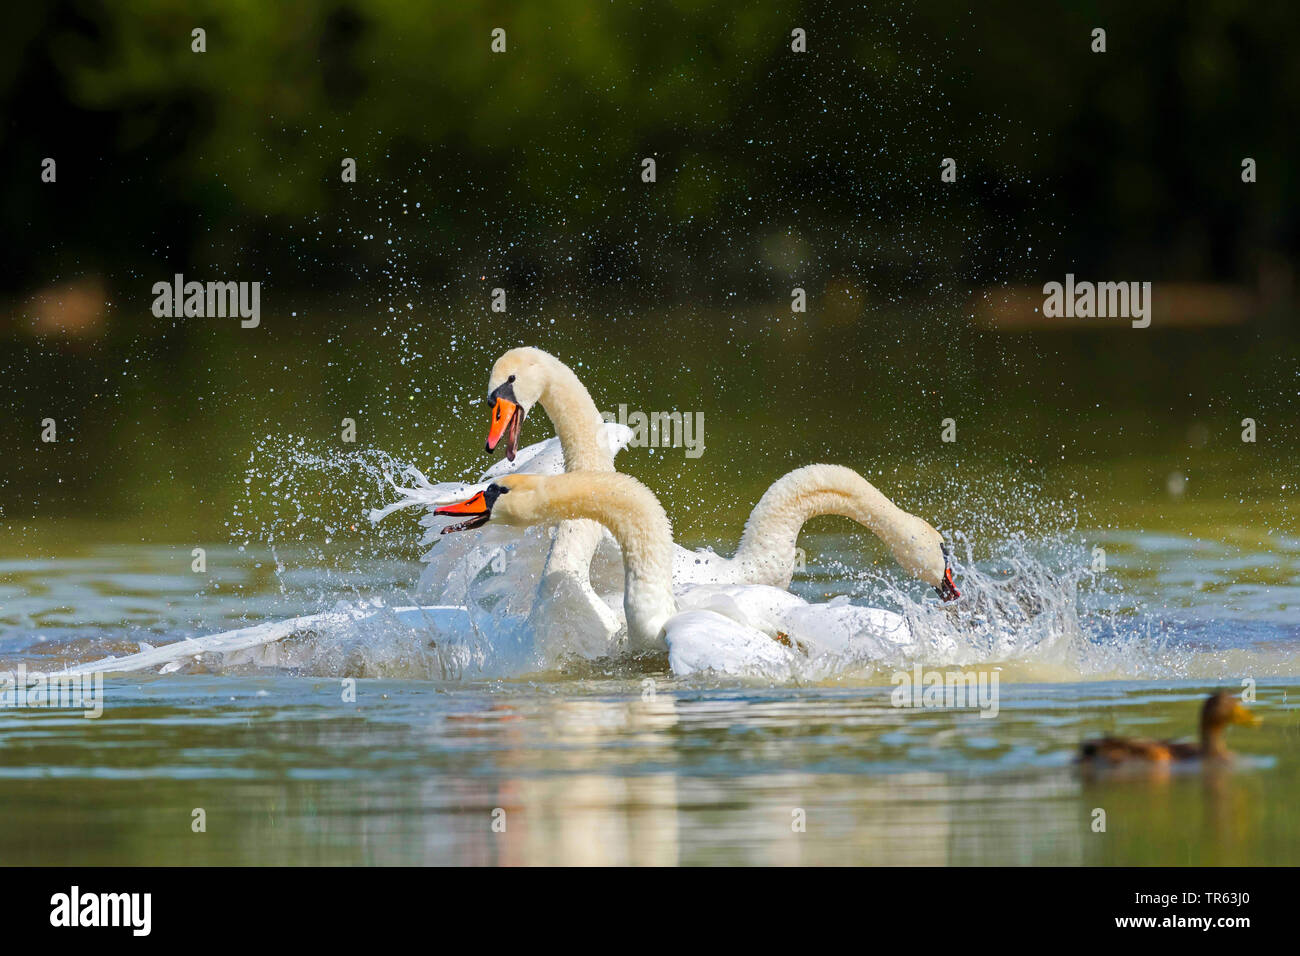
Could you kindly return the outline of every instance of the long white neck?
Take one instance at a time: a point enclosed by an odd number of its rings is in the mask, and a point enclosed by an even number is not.
[[[557,358],[546,353],[539,353],[547,370],[538,402],[546,412],[559,437],[567,472],[614,472],[613,457],[601,437],[602,418],[589,392],[571,369]],[[575,578],[587,583],[593,557],[601,539],[601,529],[593,522],[569,522],[560,525],[548,553],[541,584],[543,591],[555,584],[558,578]]]
[[[542,503],[535,516],[538,522],[561,520],[586,519],[605,525],[616,539],[623,553],[625,576],[624,603],[630,641],[635,646],[661,646],[664,624],[678,610],[672,589],[672,547],[671,526],[664,510],[652,492],[631,476],[617,473],[575,472],[538,479],[537,492]]]
[[[547,354],[548,375],[538,403],[544,408],[559,437],[564,456],[566,471],[614,471],[613,457],[601,439],[602,418],[589,392],[575,374],[563,362]]]
[[[803,524],[812,517],[831,514],[847,517],[859,522],[889,546],[898,562],[908,573],[937,587],[942,583],[945,567],[940,534],[925,521],[900,509],[868,481],[848,467],[820,464],[796,469],[773,483],[750,513],[734,560],[744,565],[747,581],[786,588],[792,579],[796,560],[796,542]]]

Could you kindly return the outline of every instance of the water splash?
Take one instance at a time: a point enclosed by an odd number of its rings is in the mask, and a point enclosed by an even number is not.
[[[461,680],[555,673],[565,675],[663,669],[662,654],[633,660],[623,653],[624,633],[599,646],[580,633],[552,627],[543,639],[529,621],[537,606],[537,584],[554,531],[493,526],[449,537],[438,533],[447,520],[425,513],[416,526],[424,565],[415,586],[411,521],[368,524],[362,516],[374,505],[392,504],[405,479],[435,489],[423,475],[384,451],[319,452],[300,438],[264,439],[250,457],[245,498],[235,509],[230,526],[240,548],[264,545],[274,556],[274,576],[281,595],[294,601],[296,616],[155,648],[120,640],[44,647],[47,660],[81,664],[115,653],[149,668],[239,674],[268,669],[313,676],[390,677]],[[949,605],[893,568],[862,568],[863,556],[840,551],[814,567],[794,590],[807,595],[828,585],[845,593],[751,624],[801,650],[784,673],[750,675],[793,682],[879,682],[917,662],[928,667],[998,668],[1006,679],[1056,681],[1115,678],[1215,678],[1237,674],[1284,675],[1295,673],[1294,647],[1206,647],[1187,623],[1160,617],[1141,588],[1126,587],[1122,576],[1091,571],[1086,542],[1073,526],[1073,508],[1017,487],[1011,494],[994,494],[988,515],[977,506],[989,489],[961,488],[961,498],[981,514],[980,536],[949,532],[962,599]],[[617,546],[606,536],[592,564],[592,584],[612,610],[621,614],[622,562]],[[895,611],[907,624],[905,639],[888,628],[863,626],[863,606]],[[399,571],[378,581],[373,569],[387,561]],[[293,544],[297,568],[279,550]],[[988,544],[993,527],[1008,533]]]

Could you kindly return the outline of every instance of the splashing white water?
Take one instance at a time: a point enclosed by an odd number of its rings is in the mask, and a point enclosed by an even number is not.
[[[1209,651],[1192,646],[1177,626],[1146,613],[1140,596],[1125,594],[1117,578],[1088,571],[1085,545],[1074,532],[1033,537],[1020,526],[979,556],[964,536],[948,534],[961,545],[954,563],[963,598],[949,605],[895,571],[858,570],[861,559],[843,556],[819,582],[852,594],[749,622],[793,651],[778,674],[762,666],[735,674],[793,682],[878,681],[917,662],[929,667],[998,668],[1011,680],[1071,680],[1095,678],[1221,677],[1233,673],[1290,673],[1295,664],[1241,648]],[[170,644],[103,662],[82,654],[78,669],[238,672],[271,669],[312,676],[393,677],[455,680],[515,676],[558,670],[585,674],[591,666],[663,667],[662,655],[635,661],[623,653],[621,640],[598,646],[560,625],[541,638],[528,624],[553,531],[492,526],[447,538],[438,534],[446,520],[427,514],[421,517],[424,566],[416,606],[400,589],[365,593],[340,603],[338,586],[325,577],[317,601],[330,610]],[[377,511],[377,518],[403,508],[466,495],[471,482],[440,486],[379,451],[317,456],[301,441],[269,442],[262,449],[273,465],[250,465],[250,495],[274,501],[273,517],[253,529],[237,527],[237,534],[275,550],[278,542],[323,540],[397,487],[400,499]],[[607,536],[592,565],[592,584],[612,609],[621,614],[622,564],[617,546]],[[355,558],[391,560],[410,532],[373,535]],[[906,623],[905,631],[860,614],[865,605],[893,611]],[[700,606],[705,597],[682,594],[682,606]],[[284,592],[285,564],[276,556],[276,572]],[[1051,503],[1051,514],[1068,516],[1070,510]]]

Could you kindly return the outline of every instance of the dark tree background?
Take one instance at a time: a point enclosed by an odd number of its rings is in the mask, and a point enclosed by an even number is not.
[[[1161,496],[1171,470],[1192,474],[1191,490],[1234,503],[1242,486],[1293,490],[1297,349],[1294,275],[1300,186],[1292,156],[1300,91],[1300,18],[1292,5],[1226,0],[931,2],[597,3],[587,0],[466,3],[57,0],[8,8],[0,44],[0,208],[5,264],[0,281],[0,367],[8,408],[0,418],[2,515],[154,515],[189,534],[228,534],[259,458],[283,464],[268,435],[334,449],[341,416],[356,418],[363,442],[451,476],[482,467],[481,392],[491,360],[506,346],[537,343],[576,363],[601,401],[708,410],[710,454],[684,477],[679,459],[647,456],[635,463],[681,520],[730,521],[783,469],[817,458],[912,469],[914,502],[944,514],[956,475],[989,470],[1023,480],[1051,465],[1043,484],[1124,496]],[[1214,329],[1163,322],[1131,334],[1126,324],[1008,333],[981,325],[985,289],[1062,280],[1066,272],[1093,279],[1154,282],[1163,303],[1191,303],[1220,288],[1251,304]],[[262,282],[263,326],[252,335],[220,320],[162,321],[150,314],[152,284],[181,272],[191,279]],[[957,413],[969,444],[937,445],[938,421]],[[365,496],[336,493],[337,527],[351,527]],[[1258,417],[1265,440],[1243,447],[1238,434],[1243,416]],[[489,312],[487,290],[507,289],[509,314]],[[792,287],[807,289],[809,313],[791,318]],[[59,444],[37,441],[45,417],[60,421]],[[39,181],[44,157],[57,159],[57,184]],[[1257,160],[1258,182],[1241,181],[1242,158]],[[358,182],[341,181],[344,157],[356,159]],[[791,52],[793,29],[806,30],[808,52]],[[944,158],[957,161],[957,182],[940,181]],[[1106,29],[1107,52],[1091,52],[1093,29]],[[495,27],[506,30],[507,52],[490,52]],[[657,182],[641,181],[644,158],[657,161]],[[193,29],[206,30],[206,53],[191,51]],[[725,506],[712,489],[741,481]]]
[[[306,286],[400,279],[427,295],[457,296],[484,271],[509,272],[511,284],[578,291],[613,288],[654,303],[772,292],[765,263],[792,253],[830,275],[847,271],[889,296],[929,290],[935,282],[1039,281],[1044,269],[1256,284],[1260,269],[1290,261],[1296,249],[1297,179],[1289,159],[1300,89],[1295,12],[1287,5],[1239,2],[965,3],[593,4],[583,0],[474,4],[59,2],[15,6],[8,14],[0,62],[7,290],[17,294],[87,271],[102,271],[116,287],[167,269],[262,273]],[[42,157],[58,159],[58,188],[35,188]],[[957,188],[940,188],[939,161],[951,155],[959,164]],[[339,176],[343,156],[358,160],[359,183],[345,188]],[[507,30],[508,52],[491,55],[488,35],[495,26]],[[656,158],[659,182],[645,189],[639,160]],[[1242,157],[1258,160],[1258,183],[1240,183]],[[808,53],[790,52],[792,28],[807,30]],[[1090,52],[1092,28],[1106,28],[1108,52]],[[190,52],[192,28],[207,30],[207,53]]]

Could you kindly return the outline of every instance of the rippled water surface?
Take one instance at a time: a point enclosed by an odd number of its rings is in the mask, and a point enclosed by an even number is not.
[[[1300,856],[1300,821],[1293,796],[1300,785],[1300,545],[1280,536],[1258,550],[1166,533],[1109,532],[1106,573],[1082,578],[1075,596],[1079,635],[1065,645],[974,655],[970,665],[999,674],[999,713],[891,707],[888,670],[792,686],[670,677],[664,660],[571,663],[556,671],[507,679],[407,680],[418,635],[354,634],[323,673],[198,662],[178,673],[109,676],[99,720],[66,710],[0,710],[0,859],[7,863],[811,863],[852,864],[1294,863]],[[7,557],[1,567],[0,659],[35,669],[100,657],[384,593],[403,604],[419,570],[410,561],[209,548],[207,582],[196,591],[188,547],[90,545],[59,557]],[[1230,731],[1240,758],[1231,770],[1088,775],[1070,762],[1078,741],[1101,732],[1188,737],[1205,692],[1254,678],[1263,727]],[[811,564],[800,588],[810,598],[838,594],[885,604],[876,583],[844,571],[862,544],[856,536],[808,535]],[[344,701],[342,676],[359,674],[356,702]],[[1074,560],[1055,546],[1042,562]],[[991,577],[1000,573],[996,555],[980,565]],[[1105,833],[1092,829],[1098,808],[1105,812]],[[1080,534],[1079,555],[1088,555],[1091,536]],[[207,832],[192,832],[201,807]]]

